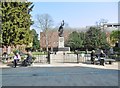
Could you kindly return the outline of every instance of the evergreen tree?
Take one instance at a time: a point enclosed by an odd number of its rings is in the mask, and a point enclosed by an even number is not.
[[[31,41],[32,43],[32,37],[30,36],[31,34],[30,27],[33,22],[32,21],[30,18],[32,16],[28,13],[32,10],[28,10],[30,9],[34,8],[33,7],[31,2],[1,2],[2,4],[2,29],[3,45],[7,45],[6,46],[10,45],[14,44],[12,45],[22,44],[26,44],[26,45],[30,43]]]
[[[85,37],[84,33],[81,32],[79,33],[75,31],[71,33],[67,42],[65,45],[68,46],[73,50],[84,47],[84,35]]]
[[[94,49],[99,48],[107,48],[108,44],[106,38],[106,34],[105,33],[101,31],[101,29],[94,27],[90,27],[90,29],[86,32],[85,45],[86,48],[90,48]]]
[[[40,43],[38,39],[38,35],[36,31],[33,29],[32,28],[33,40],[32,46],[33,50],[36,50],[40,48]]]

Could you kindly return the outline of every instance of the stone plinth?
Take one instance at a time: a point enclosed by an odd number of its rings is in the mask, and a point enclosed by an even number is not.
[[[58,47],[54,48],[53,49],[54,52],[56,52],[56,54],[50,54],[50,61],[51,65],[53,63],[63,63],[64,61],[65,53],[69,53],[70,51],[70,47],[64,47],[64,37],[59,37]]]
[[[64,46],[64,37],[59,37],[59,43],[58,48],[63,48]]]

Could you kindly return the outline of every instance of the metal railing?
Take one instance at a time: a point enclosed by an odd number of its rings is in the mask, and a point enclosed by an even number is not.
[[[34,61],[34,63],[47,63],[48,61],[47,62],[48,58],[47,60],[48,55],[34,55],[32,56],[36,58]]]
[[[61,55],[57,54],[59,55],[54,54],[50,54],[50,61],[51,59],[53,63],[77,63],[88,62],[86,61],[90,60],[90,55],[89,54],[85,54],[84,56],[81,54],[76,55],[78,54],[63,54]],[[48,63],[48,55],[34,55],[32,56],[36,58],[34,61],[34,63]]]

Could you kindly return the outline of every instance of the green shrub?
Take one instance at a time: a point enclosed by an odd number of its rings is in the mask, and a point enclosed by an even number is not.
[[[32,55],[47,55],[49,53],[45,52],[32,52]]]
[[[24,58],[25,57],[21,56],[21,60],[24,60]]]
[[[120,52],[120,48],[119,47],[115,47],[112,49],[116,52]]]
[[[32,57],[33,62],[36,58],[37,57]]]

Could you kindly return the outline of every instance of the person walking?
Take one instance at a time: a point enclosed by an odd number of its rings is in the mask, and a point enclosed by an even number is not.
[[[104,67],[104,62],[106,61],[104,61],[106,56],[104,52],[102,51],[104,50],[101,50],[100,57],[100,65],[103,65]]]
[[[91,55],[91,64],[95,64],[95,59],[96,55],[95,54],[95,50],[92,50]]]
[[[16,68],[17,64],[17,63],[21,58],[18,52],[16,54],[15,52],[14,61],[14,68]]]

